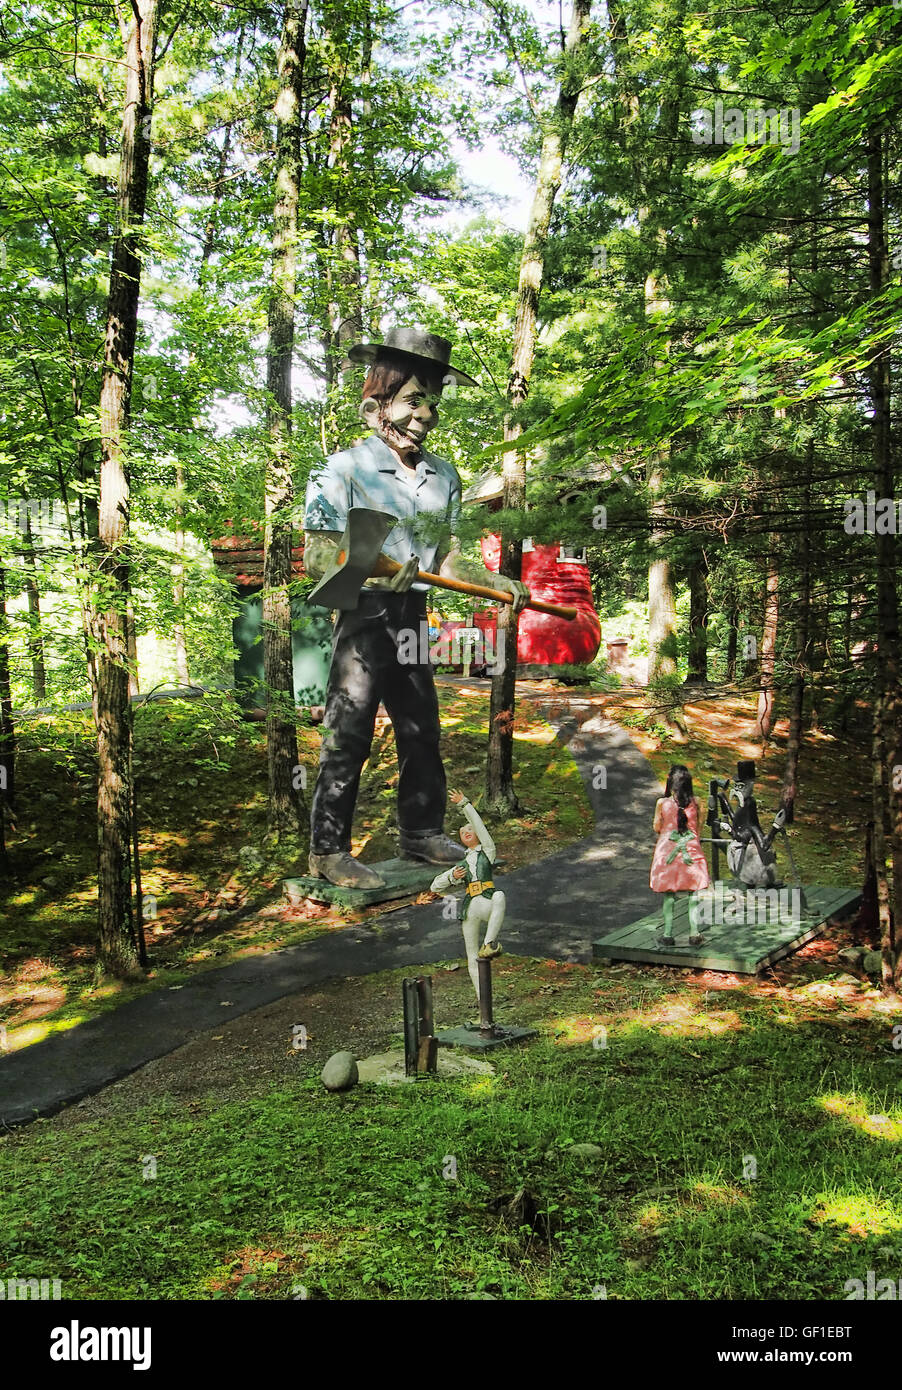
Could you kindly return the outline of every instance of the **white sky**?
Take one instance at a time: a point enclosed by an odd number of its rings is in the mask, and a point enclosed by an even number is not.
[[[526,178],[514,160],[502,150],[494,138],[489,137],[479,151],[470,151],[458,140],[451,141],[452,152],[459,165],[464,180],[478,192],[491,194],[490,206],[504,222],[516,231],[525,233],[533,194],[532,181]],[[473,217],[473,209],[468,208],[449,213],[447,225],[451,228],[461,226]]]

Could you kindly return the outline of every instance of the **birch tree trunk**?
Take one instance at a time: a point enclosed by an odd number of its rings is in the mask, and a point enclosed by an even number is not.
[[[563,67],[555,110],[544,134],[533,201],[520,264],[514,339],[507,392],[508,408],[504,428],[504,441],[514,444],[523,430],[514,415],[528,396],[536,345],[538,305],[544,273],[546,247],[554,202],[561,183],[563,162],[581,86],[577,58],[586,45],[591,0],[574,0],[561,58]],[[518,620],[507,603],[498,613],[498,631],[505,655],[501,671],[492,677],[489,741],[486,770],[486,805],[491,814],[503,817],[513,815],[519,807],[513,784],[513,738],[517,658]],[[512,447],[502,455],[503,503],[504,511],[525,511],[526,494],[526,454]],[[522,538],[502,525],[500,573],[519,580],[522,566]]]
[[[177,558],[173,566],[173,598],[177,616],[173,629],[178,680],[181,685],[186,686],[190,684],[190,675],[184,622],[185,580],[184,552],[185,548],[184,513],[184,492],[185,482],[183,465],[177,461],[176,468],[176,526],[174,541]]]
[[[0,806],[4,801],[12,808],[15,791],[15,729],[13,720],[9,652],[10,625],[6,607],[6,571],[0,562]]]
[[[264,677],[266,686],[268,770],[268,829],[274,833],[299,830],[303,804],[293,785],[298,758],[294,695],[290,590],[292,537],[291,510],[294,498],[291,462],[292,370],[296,276],[303,76],[308,0],[286,0],[278,63],[279,87],[277,99],[276,202],[274,210],[272,274],[268,316],[267,377],[267,411],[268,453],[265,483],[264,583],[262,599]]]
[[[770,740],[774,721],[774,679],[779,600],[779,570],[775,547],[773,547],[768,559],[763,627],[760,651],[760,679],[755,731],[755,735],[765,747]]]
[[[98,741],[98,833],[99,967],[124,977],[138,968],[131,896],[131,802],[130,769],[132,714],[129,698],[127,605],[129,588],[129,528],[130,482],[126,448],[140,291],[139,237],[146,204],[150,157],[150,123],[158,0],[132,0],[133,19],[126,50],[126,82],[117,201],[117,228],[113,246],[100,400],[100,489],[97,548],[97,598],[92,614],[97,656],[93,709]]]
[[[28,650],[31,663],[35,703],[40,704],[46,699],[46,674],[40,602],[34,544],[30,518],[26,509],[22,551],[23,557],[24,578],[29,614]]]
[[[0,559],[0,872],[9,873],[9,865],[5,841],[5,824],[8,809],[12,809],[14,796],[15,746],[15,731],[12,716],[11,686],[8,643],[9,637],[9,622],[6,610],[6,586],[4,565]]]

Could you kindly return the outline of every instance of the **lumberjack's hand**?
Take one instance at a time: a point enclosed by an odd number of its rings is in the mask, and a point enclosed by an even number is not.
[[[305,532],[304,542],[304,566],[306,574],[313,579],[319,580],[336,561],[339,552],[342,532]]]
[[[520,581],[498,574],[491,574],[491,586],[501,591],[509,592],[513,595],[512,610],[513,614],[519,614],[531,597],[528,587]]]
[[[420,565],[419,558],[413,555],[388,582],[387,587],[394,592],[399,593],[407,592],[416,578]]]

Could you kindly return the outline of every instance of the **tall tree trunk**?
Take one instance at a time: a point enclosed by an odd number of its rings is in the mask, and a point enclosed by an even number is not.
[[[136,620],[130,587],[126,605],[127,661],[128,659],[128,690],[130,698],[138,695],[140,690],[140,681],[138,663],[138,655],[136,633]]]
[[[731,602],[728,611],[728,632],[726,658],[726,673],[727,681],[731,683],[736,680],[736,674],[739,626],[739,608],[737,603]]]
[[[890,995],[902,987],[902,958],[896,971],[894,964],[894,924],[902,921],[902,796],[892,790],[898,768],[902,777],[902,693],[896,565],[896,536],[877,533],[875,537],[877,604],[877,690],[874,706],[874,846],[881,941],[883,990]],[[895,500],[895,481],[891,424],[891,380],[890,343],[885,343],[874,358],[869,373],[872,451],[875,491],[880,499]],[[868,249],[870,289],[873,297],[881,294],[889,275],[883,173],[883,140],[876,133],[867,140],[868,182]],[[887,877],[887,855],[892,864],[892,892]]]
[[[652,88],[655,113],[654,138],[647,139],[648,125],[643,129],[639,71],[645,63],[645,49],[635,52],[621,0],[607,0],[612,62],[617,85],[617,99],[622,112],[624,150],[629,160],[638,204],[636,215],[649,268],[644,282],[644,304],[646,320],[668,313],[670,308],[665,267],[668,242],[667,223],[669,212],[662,215],[657,202],[668,183],[678,142],[678,126],[689,69],[683,34],[686,0],[662,7],[659,41],[669,51],[665,80]],[[649,682],[677,675],[678,646],[673,564],[670,557],[672,537],[665,523],[670,514],[665,494],[671,447],[667,443],[646,461],[650,553],[648,579],[649,609]],[[661,709],[661,716],[675,742],[684,742],[688,734],[679,704]]]
[[[130,483],[126,450],[140,291],[139,236],[146,204],[150,156],[150,119],[158,0],[132,0],[134,18],[127,42],[126,88],[117,201],[117,229],[113,247],[100,399],[101,472],[97,546],[99,591],[92,616],[97,650],[93,711],[98,741],[98,889],[99,967],[125,977],[137,968],[131,889],[131,794],[130,777],[132,713],[129,701],[127,607],[129,588],[129,529]]]
[[[324,346],[327,378],[325,430],[327,452],[339,448],[341,431],[339,404],[342,365],[348,345],[361,337],[363,325],[361,269],[353,206],[350,199],[343,196],[353,179],[348,157],[352,142],[352,108],[347,89],[347,74],[343,66],[333,77],[329,99],[330,117],[328,167],[332,173],[332,187],[343,191],[334,198],[330,213],[337,218],[324,231],[324,247],[322,258],[327,300]]]
[[[6,609],[6,591],[5,570],[0,557],[0,873],[9,874],[9,863],[6,849],[5,828],[7,813],[13,807],[15,787],[15,730],[13,722],[9,654],[9,622]]]
[[[10,626],[6,608],[6,571],[0,560],[0,794],[0,801],[5,800],[8,806],[13,807],[15,795],[15,729],[12,712],[11,676],[9,654]]]
[[[852,659],[851,649],[852,645],[852,623],[854,604],[853,596],[854,584],[850,578],[848,584],[843,612],[843,624],[842,635],[844,664],[847,671],[851,665]]]
[[[173,596],[176,613],[176,620],[173,627],[178,680],[181,685],[186,686],[190,684],[190,677],[184,620],[185,590],[185,569],[184,564],[185,534],[183,525],[184,519],[184,470],[180,461],[176,463],[176,514],[175,547],[177,558],[173,566]]]
[[[292,362],[294,335],[303,74],[308,0],[286,0],[278,63],[276,182],[277,199],[274,211],[272,275],[268,317],[267,376],[267,425],[269,445],[265,483],[265,517],[263,615],[264,674],[266,687],[269,804],[268,825],[271,832],[299,831],[303,804],[294,784],[298,755],[294,699],[290,589],[292,536],[291,509],[294,497],[290,445],[292,408]]]
[[[586,46],[591,0],[574,0],[561,58],[562,72],[555,110],[543,136],[537,179],[520,263],[513,347],[507,392],[508,408],[504,425],[504,441],[514,444],[523,430],[515,415],[528,396],[536,345],[538,305],[544,273],[546,249],[554,202],[561,183],[563,162],[581,86],[577,59]],[[486,805],[492,815],[511,816],[519,807],[513,784],[513,738],[517,659],[518,621],[509,604],[504,604],[498,614],[498,630],[505,654],[501,672],[492,677],[489,740],[486,769]],[[503,507],[506,512],[526,510],[526,460],[524,452],[512,448],[502,455]],[[508,526],[502,524],[500,574],[519,579],[522,567],[522,538],[511,534]]]
[[[670,555],[672,541],[667,526],[659,524],[668,517],[668,506],[663,495],[666,484],[666,465],[669,455],[668,445],[647,463],[646,482],[649,499],[651,556],[648,575],[649,684],[661,678],[676,676],[678,651],[677,622],[673,567]],[[645,280],[645,310],[647,318],[666,312],[669,308],[664,286],[653,270]],[[681,715],[676,710],[664,712],[664,718],[674,737],[679,740],[685,737],[686,731]]]
[[[760,651],[760,681],[755,730],[755,735],[765,747],[770,740],[774,721],[774,682],[778,613],[779,570],[775,546],[773,542],[768,561],[763,627]]]
[[[789,728],[780,807],[785,808],[788,824],[794,820],[794,808],[798,790],[798,771],[802,745],[804,699],[809,661],[810,634],[811,546],[809,528],[802,528],[800,544],[800,559],[801,563],[798,616],[796,626],[796,654],[789,700]],[[813,436],[807,450],[804,502],[805,516],[811,512],[811,483],[814,460]]]
[[[28,647],[32,670],[32,678],[35,702],[41,704],[46,698],[46,673],[38,581],[33,537],[30,518],[26,509],[22,552],[24,565],[24,577],[29,613]]]
[[[705,683],[708,678],[708,656],[707,639],[708,617],[707,560],[703,550],[699,550],[693,557],[689,572],[690,603],[687,683]]]
[[[653,557],[649,565],[648,578],[649,673],[649,681],[677,674],[677,652],[676,613],[672,565],[669,555],[660,553],[662,549],[670,546],[667,530],[653,529],[650,537]],[[648,476],[649,491],[653,498],[663,484],[663,473],[655,468]],[[652,503],[651,512],[654,517],[656,504]]]

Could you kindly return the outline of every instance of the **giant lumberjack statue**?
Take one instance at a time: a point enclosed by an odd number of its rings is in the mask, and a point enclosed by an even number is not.
[[[447,785],[439,750],[439,711],[430,664],[411,662],[409,642],[399,661],[399,633],[419,630],[426,617],[428,585],[415,579],[420,570],[506,592],[516,613],[530,600],[527,586],[462,559],[455,536],[463,485],[453,465],[421,447],[438,420],[437,403],[447,383],[478,384],[450,363],[451,343],[419,329],[391,329],[383,344],[360,344],[349,351],[350,360],[369,365],[360,412],[374,433],[357,446],[330,456],[308,484],[305,513],[305,570],[318,579],[337,561],[350,508],[365,508],[397,518],[378,557],[401,565],[392,576],[366,578],[354,608],[340,612],[335,627],[323,725],[324,736],[311,817],[310,873],[341,886],[369,889],[384,886],[382,877],[350,854],[352,823],[362,768],[370,752],[379,702],[383,701],[394,728],[399,768],[397,815],[402,857],[444,866],[461,861],[464,848],[444,834]]]

